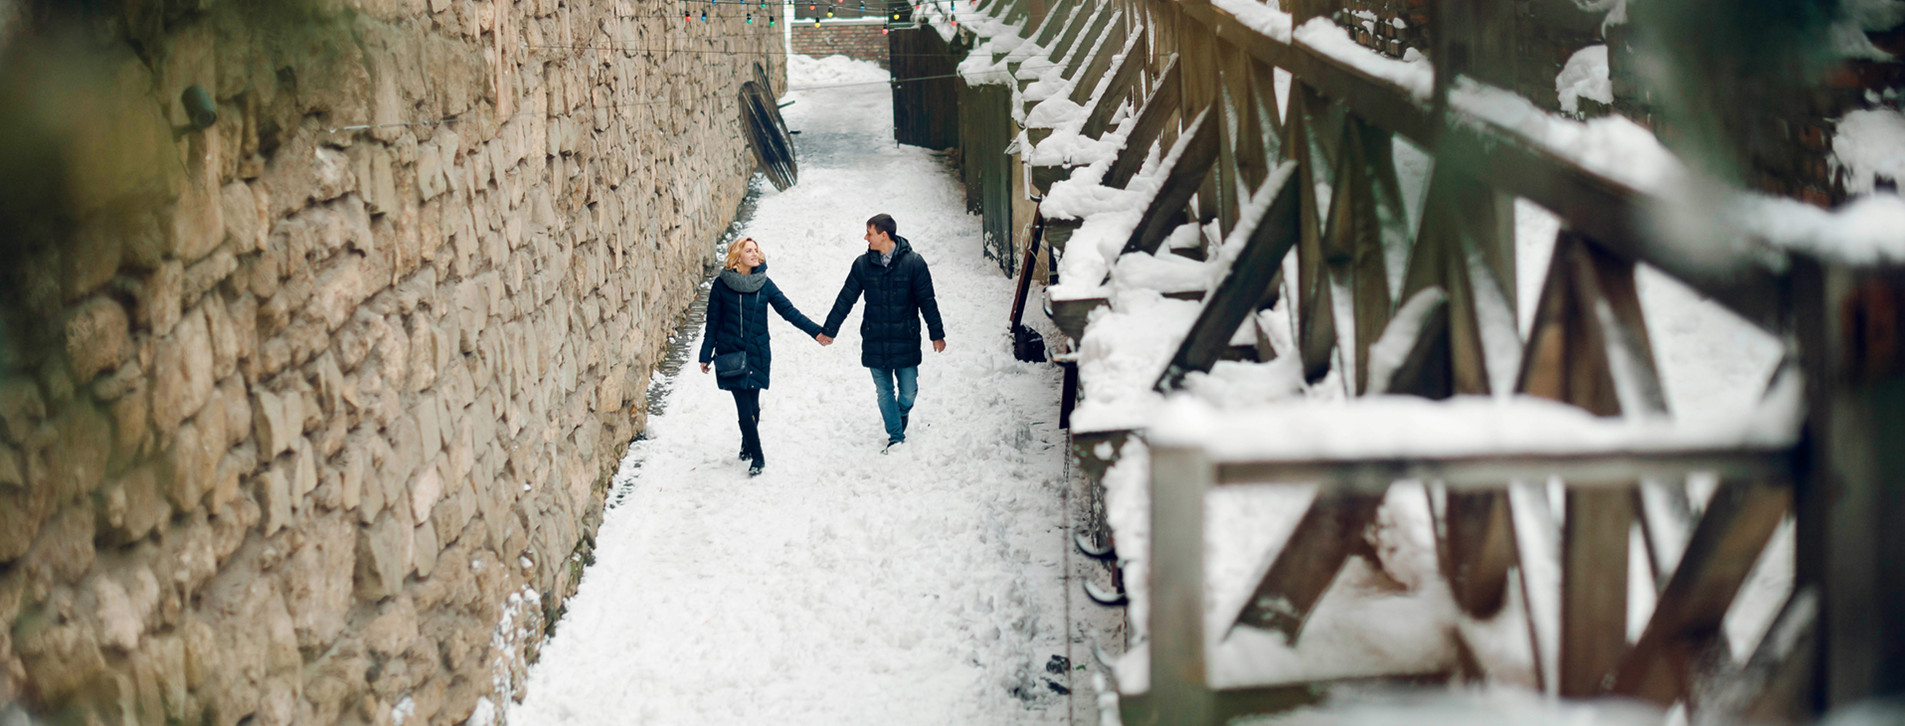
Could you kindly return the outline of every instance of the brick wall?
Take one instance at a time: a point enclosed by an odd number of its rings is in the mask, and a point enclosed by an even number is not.
[[[387,0],[169,3],[101,3],[32,3],[0,25],[0,283],[0,701],[73,723],[313,724],[456,723],[496,711],[522,686],[525,660],[575,584],[619,454],[644,423],[644,389],[745,190],[752,168],[736,92],[760,62],[780,82],[779,31],[732,16],[688,24],[633,2]],[[216,104],[216,123],[193,131],[180,98],[196,85]],[[716,43],[746,52],[732,56],[647,53],[644,49]]]
[[[823,21],[817,26],[812,22],[796,22],[792,27],[793,53],[817,57],[837,54],[860,60],[876,61],[883,69],[889,67],[888,38],[883,31],[885,24],[884,20],[864,21]]]

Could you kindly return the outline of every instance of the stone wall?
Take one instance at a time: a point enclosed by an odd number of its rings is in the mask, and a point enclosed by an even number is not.
[[[752,167],[736,91],[761,68],[784,88],[779,31],[731,17],[684,24],[674,10],[631,0],[316,0],[68,3],[0,0],[0,266],[0,625],[0,701],[64,723],[485,723],[521,685],[524,662],[576,583],[620,451],[643,426],[646,384],[743,196]],[[194,131],[181,98],[196,84],[216,102],[217,123]]]
[[[854,59],[877,62],[882,68],[889,68],[889,47],[883,18],[866,21],[823,21],[819,26],[811,22],[795,22],[791,28],[793,53],[819,58],[837,54]]]

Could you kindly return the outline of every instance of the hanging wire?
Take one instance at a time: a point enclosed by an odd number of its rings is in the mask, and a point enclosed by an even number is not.
[[[785,92],[824,90],[875,85],[897,85],[906,83],[957,78],[962,74],[955,73],[910,78],[794,87],[787,88]],[[457,115],[436,120],[397,122],[378,124],[357,124],[324,129],[329,133],[368,130],[383,128],[442,125],[460,120]],[[644,101],[582,106],[571,109],[567,113],[648,106],[669,103],[679,103],[677,99],[666,98]],[[507,117],[511,119],[535,115],[534,111],[522,111]]]

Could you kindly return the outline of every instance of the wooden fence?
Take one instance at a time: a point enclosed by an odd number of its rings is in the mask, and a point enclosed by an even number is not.
[[[1251,596],[1235,624],[1298,636],[1393,480],[1422,478],[1449,488],[1436,514],[1437,554],[1458,606],[1479,618],[1502,608],[1511,570],[1551,557],[1561,575],[1558,631],[1530,634],[1531,648],[1554,665],[1539,677],[1562,697],[1625,695],[1704,712],[1794,719],[1866,696],[1905,693],[1905,539],[1885,530],[1905,515],[1905,275],[1899,267],[1763,246],[1717,263],[1692,241],[1656,232],[1650,212],[1675,202],[1462,102],[1450,90],[1512,65],[1512,3],[1501,0],[1432,0],[1433,82],[1425,94],[1380,66],[1289,31],[1337,9],[1328,2],[1297,0],[1286,15],[1200,0],[1070,0],[1033,8],[1024,0],[981,0],[977,10],[1014,23],[1047,53],[1010,66],[1022,92],[1026,63],[1060,63],[1086,118],[1081,134],[1100,138],[1121,109],[1135,117],[1102,183],[1123,188],[1153,149],[1178,149],[1122,251],[1150,255],[1183,221],[1211,222],[1248,243],[1214,287],[1184,293],[1204,303],[1156,387],[1166,392],[1228,355],[1272,356],[1266,345],[1240,353],[1229,344],[1238,329],[1287,294],[1297,309],[1295,354],[1312,382],[1339,368],[1354,394],[1515,394],[1562,401],[1603,417],[1666,416],[1666,404],[1635,281],[1636,265],[1655,267],[1787,343],[1786,375],[1807,401],[1796,440],[1771,447],[1649,451],[1490,451],[1462,457],[1399,455],[1354,460],[1220,459],[1195,445],[1152,446],[1150,689],[1124,697],[1126,723],[1203,723],[1307,701],[1318,684],[1212,691],[1205,676],[1202,591],[1203,494],[1229,482],[1321,482],[1325,486]],[[1563,220],[1529,335],[1506,331],[1522,348],[1515,371],[1491,370],[1486,296],[1516,289],[1512,199],[1533,201]],[[1758,653],[1739,663],[1716,646],[1719,622],[1779,520],[1797,520],[1797,586]],[[960,115],[968,179],[988,220],[1013,218],[999,201],[1001,109],[962,82]],[[1659,603],[1638,642],[1626,642],[1629,529],[1639,525],[1660,584]],[[1419,225],[1410,220],[1389,148],[1401,136],[1435,158]],[[1370,348],[1411,300],[1409,354],[1385,380],[1371,380]],[[1554,521],[1510,484],[1556,477],[1566,482],[1566,520]],[[1075,340],[1102,299],[1051,300],[1053,322]],[[1027,196],[1008,188],[1012,205],[1031,205],[1072,167],[1027,165]],[[1722,487],[1696,516],[1681,483],[1691,473],[1721,477]],[[1046,212],[1043,234],[1055,258],[1084,221]],[[1392,297],[1384,246],[1402,240],[1410,250],[1399,293]],[[1077,452],[1092,471],[1095,444],[1143,433],[1118,430],[1080,439]],[[1259,217],[1242,214],[1251,198],[1271,200]],[[1025,128],[1024,141],[1035,146],[1053,129]],[[1294,78],[1279,104],[1276,71]],[[1294,254],[1294,279],[1284,279],[1283,260]]]

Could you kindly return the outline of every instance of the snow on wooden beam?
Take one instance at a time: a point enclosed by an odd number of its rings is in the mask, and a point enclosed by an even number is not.
[[[1268,293],[1283,259],[1296,242],[1300,194],[1292,180],[1293,164],[1286,162],[1285,168],[1273,175],[1258,196],[1269,195],[1269,206],[1254,205],[1257,218],[1246,218],[1234,234],[1246,236],[1244,247],[1215,290],[1210,294],[1193,325],[1154,387],[1158,391],[1176,389],[1190,372],[1207,372],[1219,360],[1238,329],[1256,312]]]
[[[1090,112],[1081,128],[1081,135],[1091,138],[1098,138],[1108,129],[1111,117],[1135,89],[1144,60],[1137,49],[1148,48],[1147,29],[1141,29],[1131,42],[1127,44],[1125,52],[1119,60],[1110,80],[1092,102]]]
[[[1146,100],[1130,133],[1104,178],[1104,186],[1123,188],[1140,168],[1169,121],[1176,115],[1181,97],[1181,74],[1178,67],[1178,58],[1175,54],[1166,60],[1154,91]]]
[[[1154,254],[1171,229],[1177,226],[1176,218],[1182,213],[1213,165],[1218,155],[1217,115],[1206,107],[1183,133],[1188,139],[1181,154],[1170,168],[1160,188],[1124,245],[1120,254],[1139,252],[1146,254]]]
[[[1096,46],[1096,52],[1090,54],[1091,62],[1083,68],[1082,75],[1073,76],[1084,56],[1076,53],[1067,70],[1067,76],[1075,78],[1068,100],[1081,106],[1086,103],[1115,58],[1122,55],[1129,49],[1127,44],[1128,36],[1124,24],[1115,22],[1117,16],[1113,16],[1113,22]]]

